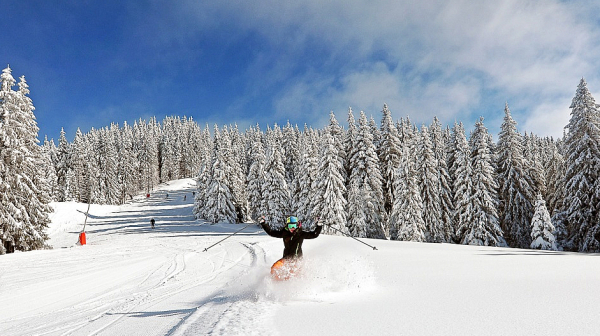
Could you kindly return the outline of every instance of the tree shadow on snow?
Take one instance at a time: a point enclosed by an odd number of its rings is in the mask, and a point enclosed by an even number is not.
[[[486,251],[485,253],[481,253],[478,255],[499,256],[545,256],[568,255],[573,255],[578,253],[572,252],[557,251],[541,250],[522,250],[521,249],[514,251],[502,251],[494,252]]]

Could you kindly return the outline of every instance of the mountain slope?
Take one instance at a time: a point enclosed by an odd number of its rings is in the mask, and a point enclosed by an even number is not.
[[[194,185],[191,179],[164,184],[147,199],[141,196],[124,206],[91,206],[86,230],[88,245],[75,246],[84,218],[86,204],[64,203],[54,204],[50,234],[54,250],[17,253],[0,257],[0,335],[338,335],[342,334],[407,335],[521,335],[596,334],[600,323],[597,318],[600,314],[596,299],[600,294],[600,259],[596,255],[375,240],[367,240],[378,248],[376,252],[349,238],[324,235],[304,243],[305,263],[300,277],[286,282],[273,282],[268,275],[270,265],[282,255],[283,243],[266,235],[254,225],[203,253],[205,249],[243,226],[228,224],[212,225],[195,220],[191,214]],[[156,229],[150,229],[150,218],[156,218]]]

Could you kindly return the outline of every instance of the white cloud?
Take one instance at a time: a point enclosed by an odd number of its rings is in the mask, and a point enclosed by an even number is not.
[[[516,120],[540,135],[562,136],[562,125],[555,125],[568,120],[568,106],[579,79],[584,75],[592,89],[600,86],[600,79],[592,78],[600,70],[597,61],[600,57],[600,31],[592,13],[598,6],[594,2],[524,1],[399,1],[387,0],[365,1],[317,1],[287,2],[270,0],[257,2],[239,1],[215,2],[200,4],[190,1],[183,8],[190,22],[197,22],[197,32],[227,26],[230,32],[256,32],[266,39],[273,50],[281,50],[281,55],[274,67],[267,65],[273,58],[257,59],[250,74],[254,77],[267,70],[259,90],[249,90],[249,95],[261,95],[264,88],[275,89],[273,104],[281,118],[287,116],[292,119],[309,114],[315,120],[332,109],[337,113],[346,110],[349,105],[373,114],[379,112],[384,102],[389,104],[396,117],[408,114],[416,121],[428,122],[435,115],[450,123],[457,119],[468,125],[484,111],[495,110],[502,112],[504,101],[509,101],[512,109],[524,111],[523,120]],[[323,69],[299,75],[290,70],[300,61],[295,55],[306,55],[306,46],[319,45],[327,50]],[[485,120],[502,120],[494,116]]]

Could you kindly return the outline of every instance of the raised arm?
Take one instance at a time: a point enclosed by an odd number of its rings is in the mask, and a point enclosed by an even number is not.
[[[269,235],[276,238],[282,238],[283,236],[284,231],[282,230],[274,230],[265,222],[264,218],[260,218],[262,219],[259,222],[259,223],[265,232]]]
[[[322,230],[322,224],[318,219],[317,221],[317,226],[315,230],[313,231],[308,232],[304,232],[302,233],[302,237],[305,239],[313,239],[318,237]]]

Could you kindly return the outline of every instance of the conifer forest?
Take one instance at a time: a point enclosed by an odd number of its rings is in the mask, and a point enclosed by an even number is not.
[[[249,222],[263,215],[273,226],[282,225],[286,215],[294,214],[308,227],[318,218],[325,222],[324,233],[347,234],[355,237],[435,243],[446,243],[587,252],[600,252],[600,109],[583,78],[577,87],[570,107],[570,118],[562,138],[556,139],[520,132],[507,103],[498,139],[493,139],[481,117],[468,133],[464,124],[443,125],[436,117],[428,124],[416,125],[407,117],[395,121],[386,103],[376,117],[349,109],[343,117],[347,126],[341,126],[336,115],[331,111],[329,125],[319,130],[306,125],[257,125],[241,131],[236,125],[200,125],[192,118],[176,116],[117,124],[69,135],[62,131],[58,140],[40,140],[29,88],[23,75],[16,82],[8,66],[0,77],[0,254],[48,248],[46,229],[49,223],[50,203],[70,201],[99,204],[123,204],[139,194],[151,193],[158,184],[181,178],[195,178],[197,182],[194,211],[196,218],[215,223]]]

